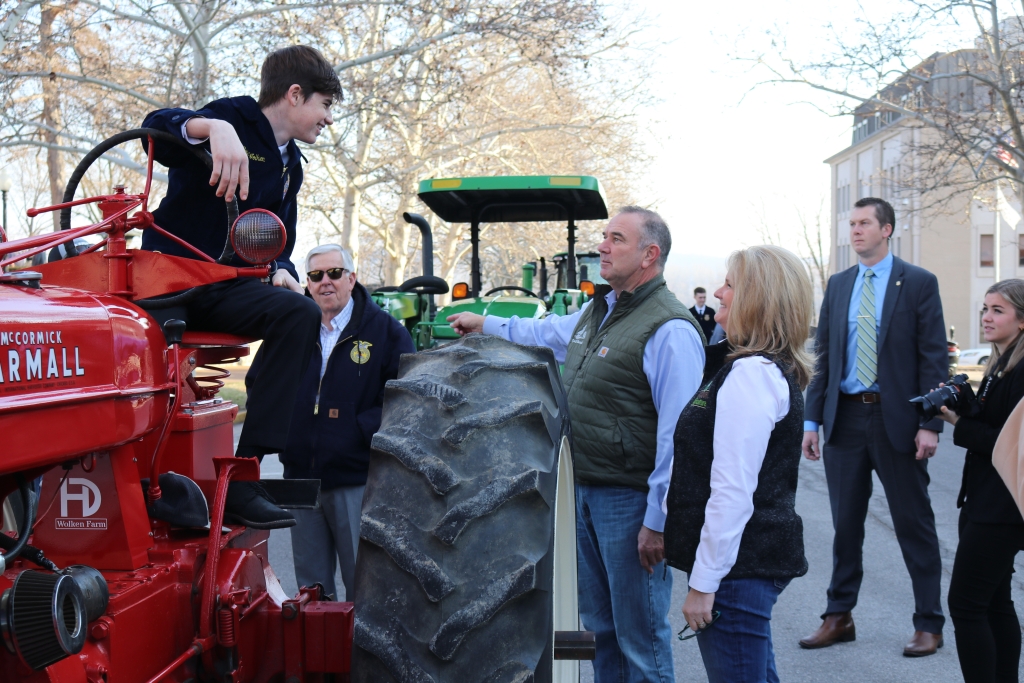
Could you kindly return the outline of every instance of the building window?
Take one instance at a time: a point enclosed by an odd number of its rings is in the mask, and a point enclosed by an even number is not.
[[[980,235],[980,267],[994,267],[994,235]]]

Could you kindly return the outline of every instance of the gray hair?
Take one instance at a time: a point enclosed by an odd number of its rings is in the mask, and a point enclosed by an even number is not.
[[[644,249],[652,244],[659,246],[660,254],[658,265],[663,270],[667,262],[667,258],[671,248],[671,235],[666,222],[657,212],[634,205],[628,205],[619,210],[619,214],[638,214],[642,219],[639,249]]]
[[[311,259],[315,256],[331,252],[339,252],[342,256],[342,267],[350,272],[355,272],[354,260],[348,250],[337,244],[324,244],[311,249],[307,254],[305,260],[305,268],[308,273],[310,266]]]

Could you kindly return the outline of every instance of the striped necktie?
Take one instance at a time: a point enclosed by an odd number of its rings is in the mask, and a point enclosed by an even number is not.
[[[869,268],[864,275],[864,280],[857,319],[857,334],[856,377],[868,389],[877,382],[877,325],[874,287],[873,283],[874,273]]]

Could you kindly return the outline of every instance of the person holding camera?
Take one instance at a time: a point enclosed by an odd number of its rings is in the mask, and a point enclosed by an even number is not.
[[[1011,279],[998,282],[987,290],[982,311],[983,337],[994,346],[976,398],[962,389],[954,410],[942,405],[940,418],[954,425],[953,444],[967,449],[962,486],[956,503],[960,509],[959,538],[948,596],[949,611],[954,627],[959,660],[965,683],[1017,682],[1022,634],[1011,596],[1011,581],[1016,553],[1024,547],[1024,518],[991,461],[996,441],[1007,418],[1024,396],[1024,341],[1024,279]]]
[[[676,427],[672,480],[666,496],[665,553],[669,564],[688,573],[689,591],[682,609],[688,627],[695,631],[710,683],[745,681],[778,682],[770,628],[772,607],[791,579],[807,573],[802,522],[794,507],[803,432],[803,390],[812,378],[813,360],[804,348],[813,311],[812,285],[802,262],[793,254],[777,246],[757,246],[732,254],[725,283],[714,295],[722,302],[715,318],[726,332],[727,340],[713,350],[728,351],[720,368],[683,409]],[[709,365],[720,356],[709,352]]]

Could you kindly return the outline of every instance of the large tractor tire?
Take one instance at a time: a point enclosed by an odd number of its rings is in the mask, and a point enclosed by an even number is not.
[[[354,591],[355,623],[352,681],[363,683],[554,683],[578,679],[578,662],[552,661],[554,630],[577,630],[574,504],[566,406],[557,365],[549,349],[521,346],[490,336],[470,335],[457,342],[403,358],[399,378],[387,383],[381,430],[375,436],[363,506]]]

